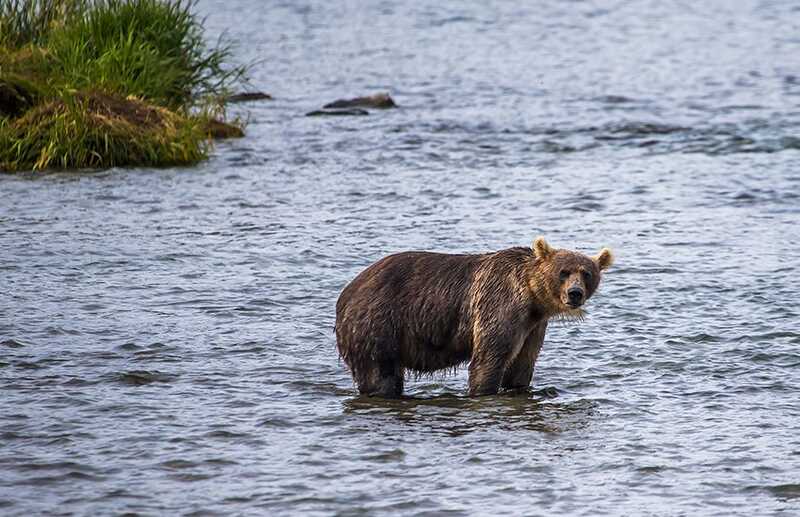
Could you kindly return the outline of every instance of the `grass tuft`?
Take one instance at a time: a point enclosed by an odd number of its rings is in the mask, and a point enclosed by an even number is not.
[[[106,90],[139,96],[165,106],[178,107],[212,94],[223,94],[231,83],[242,78],[244,67],[225,68],[224,64],[231,56],[231,48],[221,43],[214,49],[207,48],[202,37],[202,26],[191,11],[194,2],[149,0],[101,0],[72,23],[54,31],[49,38],[48,47],[59,64],[69,87],[99,86]]]
[[[232,85],[244,78],[245,66],[226,67],[231,55],[231,47],[220,42],[212,49],[205,45],[201,22],[192,12],[194,0],[0,0],[0,170],[102,167],[122,165],[167,165],[192,163],[207,157],[209,136],[241,136],[241,124],[227,124],[211,119],[211,99],[224,98]]]
[[[77,93],[40,104],[18,119],[0,121],[0,167],[9,171],[51,169],[103,168],[128,165],[162,166],[194,163],[206,157],[208,148],[204,120],[185,117],[161,107],[156,107],[133,97],[122,98],[96,91]]]
[[[0,46],[16,48],[31,44],[38,45],[44,45],[48,37],[53,30],[68,24],[86,12],[89,7],[89,0],[0,0]]]

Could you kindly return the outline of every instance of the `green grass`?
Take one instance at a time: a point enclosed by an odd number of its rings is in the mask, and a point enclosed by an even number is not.
[[[166,166],[194,163],[206,157],[208,146],[204,119],[186,117],[132,98],[123,99],[99,92],[79,93],[43,103],[30,110],[23,116],[14,120],[0,119],[0,169],[11,171],[23,170],[102,168],[124,165]]]
[[[18,48],[28,44],[43,45],[53,30],[70,22],[85,13],[88,8],[88,0],[0,0],[0,46],[12,48]]]
[[[178,0],[0,0],[0,170],[100,167],[119,165],[163,165],[191,163],[206,157],[209,134],[223,134],[210,128],[211,103],[227,94],[231,85],[243,79],[246,67],[225,65],[231,58],[231,46],[222,44],[210,49],[204,42],[201,21],[191,12],[194,2]],[[135,116],[146,111],[158,119],[158,123]]]
[[[160,104],[176,107],[196,99],[224,91],[230,83],[240,78],[245,70],[241,67],[225,68],[224,64],[231,56],[230,47],[222,45],[212,49],[206,48],[199,22],[191,12],[192,2],[168,2],[156,0],[102,0],[73,23],[52,32],[47,46],[62,68],[62,72],[71,87],[100,86],[107,90],[140,96]]]

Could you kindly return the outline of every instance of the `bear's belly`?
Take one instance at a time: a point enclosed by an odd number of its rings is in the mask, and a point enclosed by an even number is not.
[[[471,356],[471,345],[458,340],[451,340],[447,342],[423,340],[403,342],[401,353],[401,362],[403,367],[420,372],[429,372],[456,367],[469,361]]]

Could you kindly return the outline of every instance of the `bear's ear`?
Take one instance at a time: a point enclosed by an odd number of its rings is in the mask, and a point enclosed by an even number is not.
[[[546,241],[543,236],[538,236],[534,241],[532,247],[536,258],[542,260],[546,258],[551,255],[554,251]]]
[[[614,257],[611,251],[607,248],[603,248],[597,255],[593,257],[594,262],[598,265],[599,269],[602,271],[608,268],[612,265],[614,261]]]

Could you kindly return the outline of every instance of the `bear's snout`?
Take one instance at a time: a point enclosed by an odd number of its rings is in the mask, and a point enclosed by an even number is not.
[[[576,308],[583,304],[585,296],[585,293],[583,289],[574,285],[573,287],[569,288],[567,292],[568,300],[567,304],[573,308]]]

